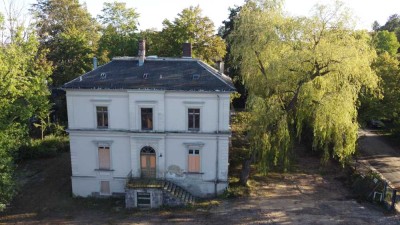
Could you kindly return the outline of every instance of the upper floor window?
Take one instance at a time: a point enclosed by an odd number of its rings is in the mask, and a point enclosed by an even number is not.
[[[188,111],[188,129],[191,130],[197,130],[197,132],[200,128],[200,109],[196,108],[189,108]]]
[[[141,129],[144,130],[153,130],[153,108],[141,108]]]
[[[97,128],[108,128],[108,107],[102,106],[98,106],[96,107],[97,121]]]

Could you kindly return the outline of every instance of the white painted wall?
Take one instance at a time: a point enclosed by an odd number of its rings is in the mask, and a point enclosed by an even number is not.
[[[175,181],[196,195],[205,196],[214,194],[215,188],[215,179],[227,181],[228,169],[229,123],[229,93],[201,93],[179,92],[149,91],[119,91],[67,90],[67,100],[71,149],[72,177],[73,194],[81,196],[87,196],[99,191],[100,181],[105,180],[110,181],[112,192],[124,192],[124,179],[131,172],[134,177],[140,177],[140,151],[143,146],[152,146],[156,152],[157,177],[170,179]],[[188,145],[200,145],[201,169],[201,174],[188,174]],[[98,143],[106,143],[110,146],[111,154],[111,171],[98,171]],[[140,132],[140,107],[153,107],[153,132]],[[200,132],[187,132],[187,108],[200,108]],[[96,106],[108,106],[109,114],[109,130],[96,130]],[[227,187],[227,183],[221,183],[216,187],[219,193]],[[218,154],[218,171],[216,164]],[[217,134],[218,130],[223,133]]]

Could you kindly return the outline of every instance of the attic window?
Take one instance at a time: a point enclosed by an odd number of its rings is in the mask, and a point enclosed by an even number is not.
[[[100,75],[100,79],[106,79],[106,73],[101,73]]]
[[[200,74],[193,74],[192,77],[193,80],[198,80],[200,78]]]
[[[148,79],[148,73],[144,73],[143,75],[143,79]]]

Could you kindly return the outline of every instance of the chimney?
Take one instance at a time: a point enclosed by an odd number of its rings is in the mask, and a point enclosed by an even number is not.
[[[184,43],[183,42],[182,48],[183,46],[183,53],[182,57],[185,58],[192,58],[192,47],[191,43],[186,43],[188,42]]]
[[[145,56],[145,40],[140,40],[139,43],[139,49],[138,53],[139,61],[139,66],[142,66],[144,64]]]
[[[217,63],[217,67],[220,73],[223,74],[224,72],[224,61],[218,61]]]
[[[97,62],[97,58],[95,57],[93,57],[93,69],[94,71],[97,67],[98,63]]]

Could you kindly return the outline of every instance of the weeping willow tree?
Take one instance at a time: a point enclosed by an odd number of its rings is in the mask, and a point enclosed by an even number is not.
[[[288,167],[294,141],[299,140],[306,135],[311,136],[313,149],[322,153],[322,162],[326,162],[330,157],[337,158],[342,164],[354,153],[357,137],[357,102],[360,91],[372,91],[377,88],[378,79],[370,66],[376,55],[370,44],[369,35],[363,31],[354,31],[353,23],[346,8],[339,2],[332,6],[315,5],[312,17],[297,18],[284,15],[281,0],[249,0],[243,7],[235,23],[234,30],[230,36],[231,53],[237,64],[241,69],[241,75],[249,94],[247,106],[251,114],[251,119],[248,125],[249,131],[248,135],[251,145],[250,158],[245,162],[240,182],[246,184],[249,174],[249,164],[256,162],[261,172],[266,172],[272,167],[277,166]]]

